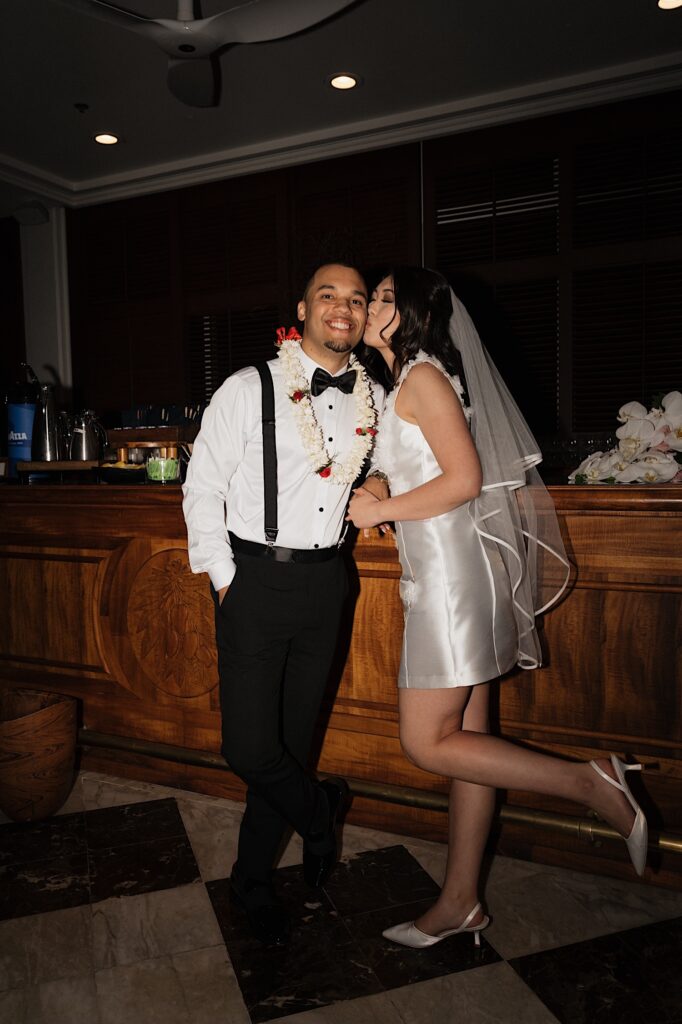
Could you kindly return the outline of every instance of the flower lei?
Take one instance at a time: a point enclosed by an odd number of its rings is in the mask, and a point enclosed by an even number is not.
[[[352,394],[355,399],[357,422],[353,446],[342,461],[329,454],[324,442],[324,436],[315,414],[311,399],[309,383],[299,357],[301,336],[293,327],[287,331],[281,326],[277,331],[278,356],[283,366],[285,389],[294,406],[294,415],[299,435],[309,460],[316,474],[335,483],[345,485],[353,483],[359,474],[378,432],[376,427],[377,415],[369,382],[363,367],[352,354],[348,366],[356,370],[356,379]]]

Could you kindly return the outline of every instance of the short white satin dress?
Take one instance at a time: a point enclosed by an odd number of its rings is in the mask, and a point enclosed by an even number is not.
[[[469,502],[451,511],[427,520],[396,522],[396,535],[401,566],[400,594],[404,611],[404,633],[398,687],[426,689],[474,685],[497,677],[513,668],[517,659],[517,631],[513,614],[510,580],[497,548],[477,533]],[[395,403],[400,387],[410,370],[420,362],[430,362],[445,374],[455,390],[469,421],[471,412],[464,407],[462,386],[458,377],[450,376],[437,359],[421,352],[405,366],[387,401],[381,421],[374,465],[387,474],[392,496],[403,494],[438,476],[441,470],[419,427],[396,416]]]

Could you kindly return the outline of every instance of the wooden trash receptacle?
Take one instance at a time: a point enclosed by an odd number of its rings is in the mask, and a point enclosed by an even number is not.
[[[45,818],[55,813],[66,801],[74,781],[77,728],[77,700],[72,697],[30,689],[14,689],[0,694],[0,809],[9,817],[17,821],[31,821]]]

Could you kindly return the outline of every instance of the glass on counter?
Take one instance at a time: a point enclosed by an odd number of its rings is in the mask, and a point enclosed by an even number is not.
[[[152,483],[177,483],[180,479],[180,462],[177,447],[173,446],[158,446],[150,449],[146,460],[146,468],[147,480]]]

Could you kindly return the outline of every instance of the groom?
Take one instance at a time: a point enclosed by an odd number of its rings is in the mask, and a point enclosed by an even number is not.
[[[222,751],[229,765],[247,783],[247,798],[231,880],[231,896],[246,911],[253,933],[265,943],[284,944],[288,938],[289,918],[272,889],[271,872],[287,824],[304,838],[304,878],[314,887],[324,883],[336,861],[335,818],[349,791],[343,779],[317,782],[305,772],[315,725],[335,651],[342,607],[349,587],[339,547],[350,488],[372,445],[383,392],[357,363],[349,368],[349,356],[363,336],[367,314],[367,289],[361,274],[351,266],[334,262],[319,267],[309,281],[296,312],[304,327],[301,341],[281,337],[278,357],[261,368],[249,367],[232,374],[214,394],[195,443],[183,491],[190,564],[194,572],[208,572],[216,598],[216,627],[222,723]],[[261,403],[272,377],[276,452],[263,420],[272,422],[272,413]],[[369,485],[380,498],[382,485],[378,480]]]

